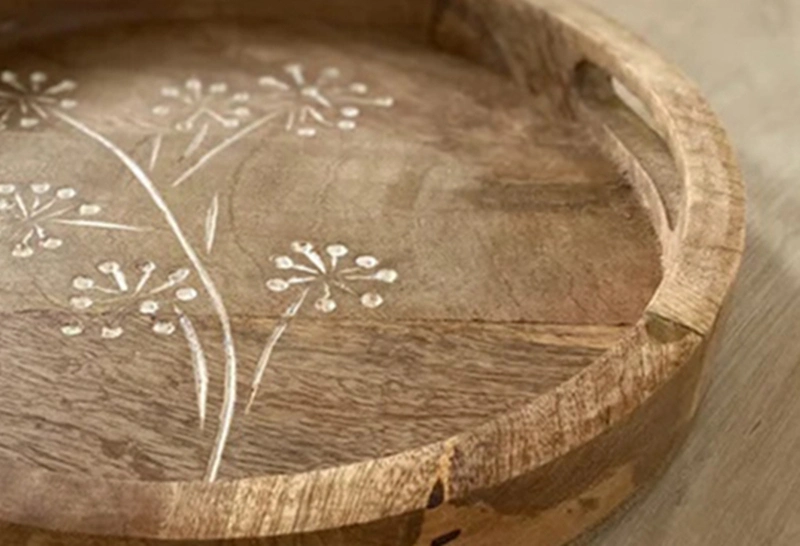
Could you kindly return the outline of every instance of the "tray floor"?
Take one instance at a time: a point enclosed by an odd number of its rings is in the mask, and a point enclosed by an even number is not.
[[[0,430],[0,457],[33,468],[138,480],[189,480],[203,477],[223,404],[224,346],[217,294],[227,312],[238,356],[238,401],[221,467],[225,479],[323,468],[399,452],[467,431],[573,377],[636,322],[660,280],[660,254],[655,234],[624,176],[599,152],[583,128],[557,116],[543,99],[526,95],[495,74],[416,45],[391,43],[320,28],[201,22],[139,24],[35,39],[0,54],[0,307]],[[274,346],[251,412],[245,412],[251,384],[267,346]],[[206,404],[202,392],[204,360],[208,375]],[[207,416],[200,431],[198,396]]]

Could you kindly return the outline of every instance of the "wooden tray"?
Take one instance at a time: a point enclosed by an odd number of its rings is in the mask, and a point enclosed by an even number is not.
[[[634,37],[591,11],[564,0],[238,0],[29,0],[0,7],[0,268],[0,363],[0,543],[66,545],[156,544],[169,540],[276,546],[418,546],[561,545],[601,521],[657,474],[685,436],[704,390],[710,342],[743,250],[743,192],[735,160],[719,123],[691,83]]]

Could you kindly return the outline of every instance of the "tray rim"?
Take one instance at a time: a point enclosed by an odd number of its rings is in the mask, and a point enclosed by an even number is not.
[[[443,484],[443,503],[534,471],[594,439],[629,417],[680,369],[661,355],[644,355],[649,350],[677,356],[680,365],[710,337],[743,257],[745,230],[744,188],[735,154],[720,123],[697,88],[675,67],[628,30],[575,0],[491,0],[517,8],[539,10],[573,39],[584,58],[605,70],[639,95],[663,129],[686,187],[675,253],[664,267],[663,279],[641,318],[631,332],[578,375],[535,399],[530,405],[504,415],[479,428],[442,441],[378,459],[309,472],[265,476],[212,483],[108,480],[26,469],[10,462],[0,473],[0,516],[4,521],[63,532],[162,539],[202,540],[247,538],[297,534],[366,523],[428,508],[432,489]],[[459,454],[459,476],[470,475],[469,486],[454,485],[450,480],[455,455]],[[494,460],[492,472],[480,472],[482,461]],[[210,507],[217,517],[196,521]],[[241,503],[260,506],[258,510],[236,510]],[[574,391],[586,395],[575,401]]]

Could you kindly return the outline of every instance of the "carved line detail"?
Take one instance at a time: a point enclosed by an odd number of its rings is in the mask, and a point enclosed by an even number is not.
[[[227,83],[192,77],[179,84],[161,87],[160,101],[150,112],[157,122],[145,168],[110,139],[73,114],[80,105],[73,97],[79,86],[73,79],[53,80],[47,73],[37,70],[24,77],[11,70],[0,71],[0,131],[40,131],[51,125],[62,125],[99,145],[130,172],[168,225],[192,267],[173,270],[155,287],[157,265],[147,260],[131,268],[111,259],[98,264],[95,273],[74,276],[68,303],[76,318],[61,326],[61,335],[73,338],[95,332],[101,340],[117,340],[126,334],[125,320],[134,316],[151,318],[151,332],[168,337],[181,331],[191,354],[200,429],[206,422],[209,380],[207,356],[196,328],[184,306],[200,297],[199,291],[186,283],[193,271],[220,323],[225,364],[224,394],[215,441],[209,458],[206,481],[216,481],[236,409],[237,358],[232,329],[223,297],[204,263],[150,174],[157,172],[166,139],[173,135],[190,137],[180,159],[196,158],[168,187],[179,187],[221,153],[273,120],[279,128],[302,137],[314,137],[327,128],[349,133],[356,129],[364,107],[391,108],[395,102],[391,97],[372,97],[368,84],[344,80],[338,67],[323,68],[315,78],[303,64],[286,64],[278,74],[259,77],[251,90],[232,90]],[[399,277],[394,269],[378,269],[379,261],[371,256],[358,256],[349,268],[338,267],[350,250],[341,244],[328,245],[323,256],[309,243],[296,243],[291,247],[299,257],[282,256],[273,260],[278,268],[305,274],[267,281],[268,289],[281,293],[293,286],[301,287],[301,294],[288,306],[266,345],[253,380],[252,405],[275,346],[312,293],[316,299],[313,308],[326,315],[338,308],[334,290],[356,298],[364,308],[376,309],[385,303],[379,292],[361,290],[362,283],[394,283]],[[143,233],[151,229],[96,218],[105,207],[80,198],[78,189],[39,182],[30,184],[0,183],[0,235],[11,241],[13,258],[32,258],[39,250],[54,251],[65,245],[60,229],[83,228]],[[204,253],[212,253],[219,233],[220,193],[216,191],[204,216]],[[99,319],[103,323],[98,329],[88,327]]]
[[[328,244],[322,254],[311,242],[297,241],[290,245],[294,256],[283,255],[272,258],[277,270],[286,271],[287,277],[269,279],[265,284],[269,290],[276,293],[287,292],[294,288],[300,288],[300,294],[286,309],[271,334],[258,362],[252,385],[250,398],[245,412],[249,413],[256,399],[261,382],[269,365],[276,346],[302,308],[309,295],[313,292],[317,298],[314,303],[315,311],[324,314],[332,314],[339,306],[333,293],[357,299],[362,306],[368,309],[376,309],[384,304],[384,297],[376,291],[362,291],[359,286],[365,283],[377,283],[394,284],[400,277],[395,269],[379,268],[380,261],[372,255],[361,255],[354,258],[353,263],[342,269],[342,261],[350,255],[350,249],[342,244]]]

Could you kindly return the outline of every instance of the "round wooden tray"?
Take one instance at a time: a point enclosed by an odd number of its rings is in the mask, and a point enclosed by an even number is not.
[[[217,544],[423,546],[562,545],[602,520],[656,475],[686,435],[704,389],[710,342],[743,250],[743,191],[732,151],[718,122],[692,84],[637,39],[586,8],[565,0],[237,0],[33,0],[0,7],[0,312],[0,492],[1,543],[48,545],[156,544],[163,540],[218,540]]]

